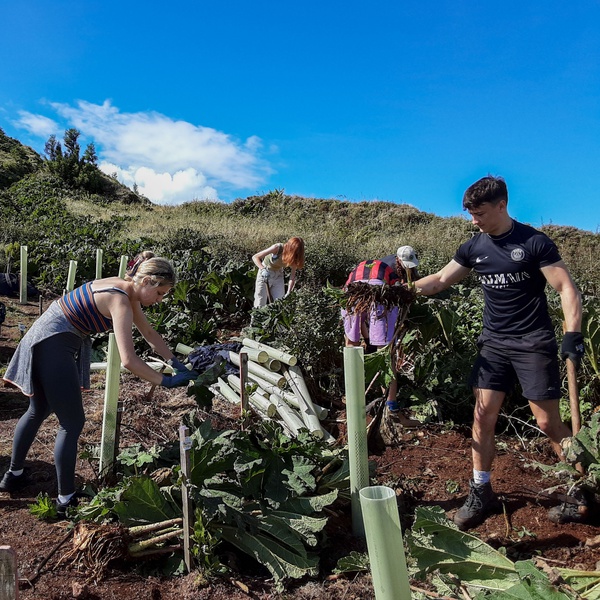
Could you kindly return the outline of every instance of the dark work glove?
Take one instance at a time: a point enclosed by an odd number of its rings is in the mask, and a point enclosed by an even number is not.
[[[185,364],[184,364],[179,360],[175,357],[174,357],[168,361],[166,363],[178,372],[181,372],[188,371],[188,370]]]
[[[584,346],[584,336],[579,332],[565,332],[562,342],[560,354],[562,359],[565,360],[568,358],[572,360],[576,368],[578,368],[585,353]]]
[[[190,371],[185,368],[185,372],[179,372],[172,376],[164,375],[162,379],[161,386],[168,388],[172,388],[187,385],[188,382],[198,377],[198,373],[195,371]]]

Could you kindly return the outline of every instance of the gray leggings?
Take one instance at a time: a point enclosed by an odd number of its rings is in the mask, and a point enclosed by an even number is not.
[[[59,422],[59,429],[55,440],[54,455],[59,494],[66,495],[75,492],[75,468],[77,456],[78,440],[85,422],[80,383],[77,365],[77,356],[82,346],[82,339],[74,333],[59,333],[40,342],[33,347],[32,376],[34,394],[30,399],[29,408],[16,425],[11,462],[11,470],[18,470],[22,469],[28,452],[42,423],[51,413],[55,413]]]

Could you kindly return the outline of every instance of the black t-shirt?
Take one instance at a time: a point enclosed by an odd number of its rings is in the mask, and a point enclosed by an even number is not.
[[[539,268],[551,265],[561,260],[558,250],[553,242],[544,234],[527,225],[514,221],[510,232],[495,237],[484,233],[478,233],[459,247],[454,258],[457,263],[476,272],[483,289],[485,302],[483,320],[484,328],[492,332],[509,336],[516,336],[543,329],[552,330],[552,323],[549,315],[545,290],[546,280]]]

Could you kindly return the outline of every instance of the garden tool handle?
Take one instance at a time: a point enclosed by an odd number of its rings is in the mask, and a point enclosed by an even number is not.
[[[579,400],[579,392],[577,378],[577,371],[575,363],[568,357],[566,361],[568,387],[572,427],[573,435],[576,435],[580,431],[581,425],[581,420]]]
[[[565,361],[566,365],[570,410],[571,414],[572,432],[574,436],[581,430],[581,421],[578,384],[577,377],[577,367],[574,361],[567,357]],[[566,323],[563,321],[563,334],[566,330]]]

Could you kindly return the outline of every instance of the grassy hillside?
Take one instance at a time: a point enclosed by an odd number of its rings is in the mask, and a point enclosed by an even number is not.
[[[394,252],[399,245],[410,244],[419,252],[421,274],[435,272],[451,259],[458,245],[475,230],[463,216],[444,218],[408,206],[384,202],[355,202],[289,196],[279,190],[226,203],[195,201],[174,207],[154,205],[143,199],[132,202],[126,190],[121,201],[113,194],[93,194],[73,187],[45,169],[42,159],[0,135],[0,181],[11,182],[0,187],[0,203],[3,225],[0,231],[0,269],[18,269],[19,245],[28,245],[30,278],[41,290],[59,294],[65,284],[70,259],[78,262],[76,284],[94,277],[96,248],[104,249],[104,274],[116,274],[121,255],[132,256],[144,248],[172,258],[182,278],[170,300],[150,311],[157,327],[168,339],[194,345],[224,340],[230,331],[246,330],[266,341],[285,345],[299,355],[315,394],[328,397],[341,393],[341,351],[344,336],[339,321],[339,305],[324,290],[327,283],[341,287],[353,265],[366,258],[377,258]],[[471,393],[463,383],[475,351],[474,343],[481,324],[481,292],[472,277],[439,298],[425,299],[410,310],[416,322],[410,349],[414,356],[415,369],[401,384],[401,395],[414,404],[443,406],[446,419],[470,421]],[[591,411],[600,405],[600,347],[595,332],[599,321],[598,294],[600,287],[600,235],[554,225],[542,228],[557,244],[582,292],[589,317],[588,338],[589,361],[584,367],[581,380],[583,410]],[[289,298],[259,311],[251,311],[255,269],[250,258],[254,252],[295,235],[306,239],[306,265],[299,277],[298,291]],[[562,319],[557,294],[549,293],[558,332]],[[248,329],[252,315],[254,329]]]
[[[348,270],[361,259],[378,257],[391,253],[400,245],[409,244],[414,246],[422,260],[421,271],[427,273],[437,270],[452,257],[456,248],[474,229],[456,207],[458,217],[442,218],[410,206],[377,201],[359,202],[294,197],[277,190],[263,195],[239,199],[230,204],[202,201],[191,202],[175,207],[157,206],[103,174],[102,192],[93,194],[68,186],[44,167],[44,160],[30,148],[7,136],[0,130],[0,184],[4,228],[1,239],[3,243],[35,244],[40,236],[60,236],[68,221],[73,244],[117,246],[120,251],[142,239],[167,251],[171,248],[203,249],[224,260],[247,260],[256,251],[294,235],[303,236],[307,245],[307,264],[303,277],[312,282],[342,283]],[[600,279],[600,267],[597,260],[600,248],[600,236],[573,228],[550,225],[542,228],[557,244],[578,283],[586,293],[597,296]],[[0,251],[0,266],[7,264]]]

